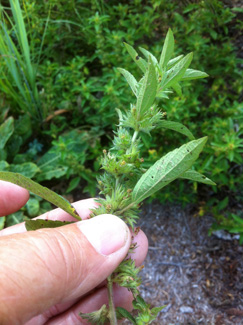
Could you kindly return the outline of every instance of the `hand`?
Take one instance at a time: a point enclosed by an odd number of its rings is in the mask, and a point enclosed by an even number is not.
[[[75,208],[79,213],[83,221],[52,229],[41,229],[36,231],[26,232],[24,223],[10,227],[0,231],[0,324],[5,325],[31,324],[36,325],[46,324],[50,325],[59,324],[65,324],[74,325],[87,323],[78,316],[79,312],[88,313],[99,309],[104,303],[108,303],[107,290],[105,284],[105,280],[114,270],[126,256],[132,240],[131,232],[120,218],[110,215],[103,215],[87,220],[91,208],[97,206],[93,199],[88,199],[74,203]],[[27,191],[11,183],[0,181],[0,216],[7,215],[14,212],[20,208],[27,202],[29,195]],[[132,310],[132,295],[127,289],[114,286],[114,297],[115,305]],[[147,239],[143,232],[140,230],[134,241],[139,245],[132,257],[136,260],[137,266],[142,263],[147,253],[148,244]],[[55,209],[39,217],[44,219],[76,221],[69,215],[61,209]]]

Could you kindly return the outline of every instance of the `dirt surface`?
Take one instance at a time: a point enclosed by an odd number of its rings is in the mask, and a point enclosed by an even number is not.
[[[160,204],[154,203],[144,207],[141,219],[141,227],[149,238],[149,252],[145,264],[145,268],[142,272],[143,282],[141,288],[142,296],[153,306],[167,305],[153,324],[213,324],[217,325],[238,324],[243,324],[243,246],[239,245],[237,240],[230,235],[228,240],[220,238],[214,235],[208,237],[208,230],[214,220],[209,216],[195,217],[195,212],[188,208],[184,210],[178,206],[164,206]]]

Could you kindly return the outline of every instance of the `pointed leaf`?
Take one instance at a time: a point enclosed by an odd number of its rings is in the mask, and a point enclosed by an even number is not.
[[[172,32],[171,29],[169,29],[166,36],[163,48],[160,59],[159,64],[162,68],[164,68],[168,65],[167,64],[171,58],[172,55],[174,50],[174,37]]]
[[[195,138],[191,132],[187,127],[180,123],[166,120],[162,120],[159,124],[160,127],[172,130],[185,135],[191,140],[194,140]]]
[[[147,62],[143,59],[141,58],[133,47],[126,43],[124,43],[127,50],[130,55],[135,62],[138,66],[144,73],[146,72]]]
[[[151,58],[150,57],[148,64],[148,68],[147,70],[141,86],[139,90],[136,108],[137,108],[137,111],[142,113],[144,112],[153,105],[155,98],[157,90],[157,78],[155,68],[152,62]]]
[[[162,80],[161,85],[163,88],[172,86],[174,84],[181,80],[181,79],[184,75],[191,62],[193,57],[193,53],[190,53],[187,55],[181,60],[172,68],[166,72]]]
[[[34,220],[28,220],[25,222],[25,226],[27,231],[32,231],[44,228],[55,228],[60,227],[64,225],[74,223],[74,222],[54,220],[49,220],[38,219]]]
[[[197,70],[191,69],[187,69],[181,80],[192,80],[196,79],[205,78],[209,76],[207,73]]]
[[[6,219],[6,217],[0,217],[0,229],[1,231],[4,227]]]
[[[163,157],[147,170],[147,171],[140,179],[135,186],[132,196],[134,202],[138,203],[142,201],[146,198],[150,196],[174,180],[179,177],[188,170],[197,159],[205,144],[208,138],[206,137],[191,141],[189,143],[185,144],[178,148],[170,152]]]
[[[143,53],[147,60],[148,60],[150,56],[152,60],[154,65],[156,66],[158,63],[158,62],[155,56],[152,54],[147,50],[143,48],[139,47],[139,50]]]
[[[192,170],[188,170],[180,176],[180,178],[187,179],[193,181],[195,181],[210,185],[216,185],[216,183],[215,183],[211,180],[202,174],[196,171]]]
[[[137,89],[138,85],[137,81],[133,75],[131,73],[124,69],[120,68],[117,69],[120,71],[127,81],[136,97],[137,97]]]
[[[172,67],[182,59],[184,55],[180,55],[170,60],[167,65],[167,68],[171,68]]]
[[[136,325],[136,321],[132,314],[130,313],[125,309],[121,307],[117,307],[116,309],[117,317],[118,319],[122,319],[123,318],[127,319],[133,323],[131,324],[135,324]]]
[[[182,90],[180,85],[178,82],[174,84],[173,83],[172,87],[175,91],[177,94],[177,95],[181,97],[182,95]]]
[[[11,117],[9,117],[4,123],[0,125],[0,150],[3,149],[6,143],[14,131],[14,119]]]
[[[51,203],[65,211],[75,218],[79,220],[81,220],[80,216],[79,215],[73,206],[65,199],[49,189],[40,185],[32,180],[22,175],[17,173],[5,172],[0,172],[0,180],[2,180],[10,182],[20,186],[50,202]]]

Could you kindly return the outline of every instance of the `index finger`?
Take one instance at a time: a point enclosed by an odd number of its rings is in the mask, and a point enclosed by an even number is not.
[[[0,217],[3,216],[8,215],[18,210],[23,206],[25,205],[29,198],[29,192],[23,188],[17,185],[4,181],[0,181]]]
[[[82,200],[72,203],[72,204],[79,214],[82,220],[88,219],[92,209],[97,208],[98,204],[95,200],[91,198],[92,199],[86,199]],[[40,216],[33,219],[42,219],[66,221],[77,221],[76,219],[71,216],[66,212],[59,208],[55,209],[47,212]],[[25,224],[24,222],[4,229],[0,232],[0,236],[3,236],[11,234],[20,233],[26,232]]]

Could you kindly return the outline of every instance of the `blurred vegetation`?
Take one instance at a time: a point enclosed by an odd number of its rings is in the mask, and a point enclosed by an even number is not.
[[[207,72],[210,78],[192,83],[188,81],[182,97],[172,93],[169,101],[165,101],[162,108],[167,114],[169,120],[178,121],[188,126],[196,138],[208,135],[209,140],[196,169],[216,182],[218,186],[210,189],[185,181],[175,182],[156,197],[165,202],[179,201],[183,203],[197,202],[201,216],[210,208],[217,217],[221,202],[227,200],[226,210],[239,202],[243,194],[243,150],[242,59],[237,58],[237,49],[234,45],[243,31],[242,8],[229,8],[220,0],[200,1],[146,1],[82,0],[56,1],[11,0],[1,2],[0,9],[1,18],[0,51],[1,58],[0,75],[0,169],[19,172],[38,181],[59,188],[62,193],[85,192],[96,195],[96,178],[99,168],[99,155],[110,143],[113,130],[118,120],[115,108],[121,109],[132,100],[132,93],[117,68],[122,67],[139,75],[124,47],[123,42],[148,49],[158,57],[166,33],[169,27],[173,30],[176,40],[175,56],[185,52],[194,51],[193,68]],[[184,142],[184,138],[169,131],[157,131],[152,142],[149,136],[144,136],[146,164],[150,165],[161,156]],[[44,210],[44,204],[34,197],[31,203],[10,224],[21,221],[24,215],[34,216]]]

